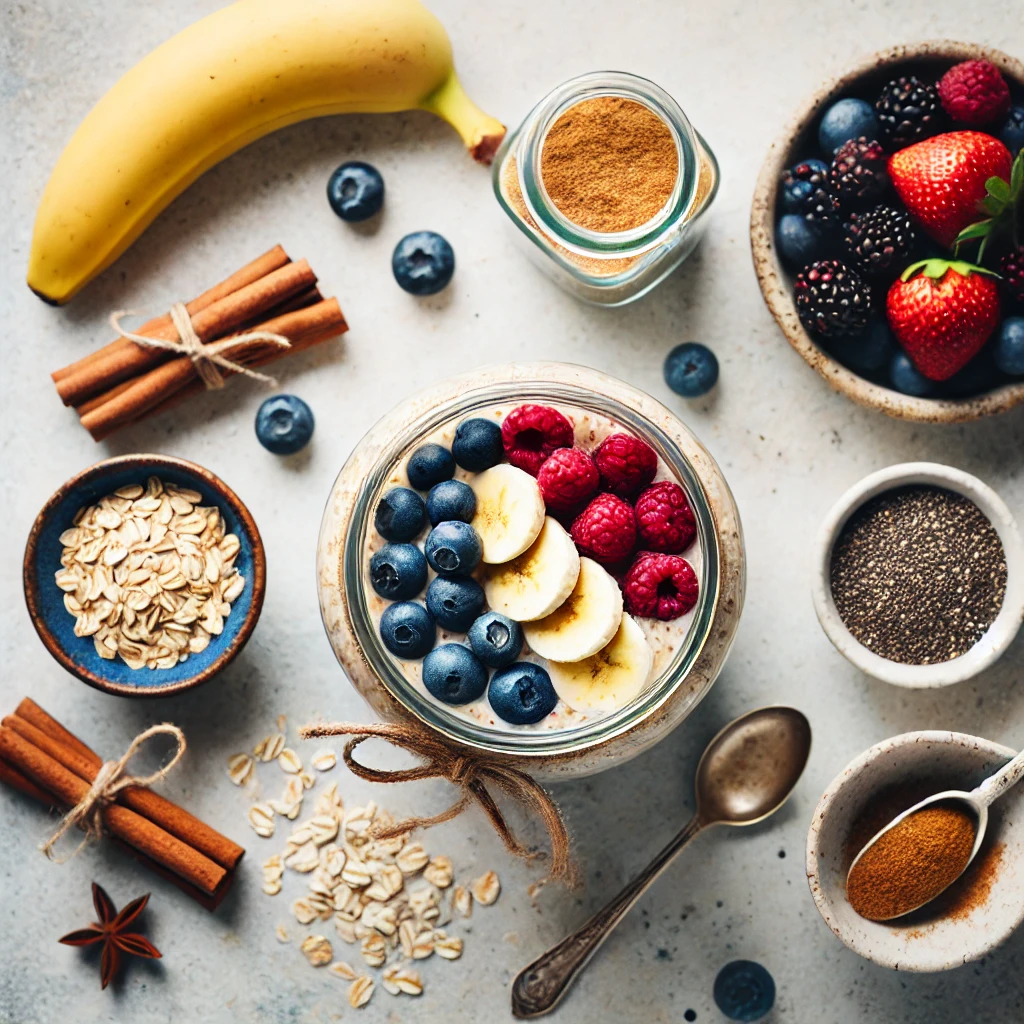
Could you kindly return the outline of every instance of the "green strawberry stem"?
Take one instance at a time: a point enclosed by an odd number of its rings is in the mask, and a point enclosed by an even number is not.
[[[1024,214],[1024,202],[1020,201],[1024,193],[1024,150],[1020,150],[1013,162],[1009,182],[997,176],[989,177],[985,183],[986,196],[978,202],[979,213],[989,214],[986,218],[968,226],[961,231],[954,243],[954,255],[959,257],[961,245],[969,240],[980,239],[977,258],[981,264],[989,241],[1001,235],[1009,234],[1015,247],[1020,245],[1020,222]]]
[[[942,278],[949,269],[962,276],[967,277],[972,273],[979,273],[995,277],[1000,276],[988,269],[978,265],[959,260],[948,260],[940,258],[929,258],[908,266],[901,275],[900,280],[906,283],[916,272],[921,271],[923,276],[937,280]]]

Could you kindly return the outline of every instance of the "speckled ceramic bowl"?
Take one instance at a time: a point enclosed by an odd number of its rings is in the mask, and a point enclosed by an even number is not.
[[[832,358],[805,330],[798,319],[793,294],[794,274],[781,264],[774,243],[779,181],[783,170],[803,158],[818,154],[815,136],[821,113],[834,101],[848,95],[872,99],[889,79],[912,73],[933,82],[951,66],[963,60],[985,58],[996,64],[1010,83],[1017,103],[1024,94],[1024,63],[998,50],[973,44],[948,41],[937,41],[897,46],[865,58],[841,76],[825,84],[801,108],[769,150],[759,176],[752,205],[750,229],[754,265],[765,302],[789,343],[832,387],[858,403],[900,419],[936,423],[963,422],[1006,411],[1024,400],[1024,381],[1009,382],[983,394],[963,398],[918,398],[905,395],[857,374]]]
[[[856,851],[850,847],[851,828],[873,798],[891,784],[923,784],[934,792],[949,788],[971,789],[1015,755],[1009,748],[982,738],[944,730],[904,733],[874,746],[858,757],[830,784],[816,807],[807,839],[806,870],[811,893],[822,917],[839,939],[854,952],[882,966],[901,971],[932,972],[948,970],[979,959],[1007,939],[1024,919],[1024,787],[1016,786],[991,805],[987,838],[969,871],[932,905],[893,922],[879,923],[862,919],[846,901],[845,877]]]
[[[32,622],[48,651],[68,671],[90,685],[107,692],[125,696],[162,696],[180,692],[210,680],[238,654],[252,633],[262,609],[266,577],[265,551],[252,515],[232,489],[210,471],[185,460],[162,455],[138,454],[108,459],[86,469],[64,483],[46,503],[31,528],[24,555],[23,578],[26,601]],[[234,601],[221,634],[212,638],[206,650],[169,669],[130,669],[120,658],[105,661],[96,654],[92,638],[74,636],[75,619],[67,612],[53,576],[60,566],[62,532],[70,527],[78,509],[94,503],[117,488],[132,483],[144,484],[150,475],[200,492],[206,505],[219,507],[229,531],[239,536],[240,548],[235,563],[247,583],[240,596]]]

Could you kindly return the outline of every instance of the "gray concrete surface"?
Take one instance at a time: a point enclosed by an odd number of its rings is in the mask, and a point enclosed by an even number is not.
[[[3,10],[4,354],[0,705],[5,713],[29,693],[98,749],[113,755],[147,723],[170,718],[186,729],[191,749],[166,791],[250,848],[233,898],[212,917],[114,851],[95,846],[59,867],[35,849],[53,823],[31,802],[0,793],[0,1020],[13,1023],[366,1021],[508,1020],[508,983],[518,968],[594,910],[667,838],[691,807],[690,776],[704,741],[731,716],[765,702],[790,702],[807,711],[816,733],[811,763],[791,803],[765,827],[702,837],[630,915],[555,1018],[568,1024],[620,1021],[721,1021],[710,995],[715,974],[726,961],[745,956],[768,965],[779,985],[774,1021],[796,1024],[1010,1022],[1024,1020],[1024,933],[983,962],[940,976],[906,976],[876,968],[840,946],[816,913],[804,880],[803,847],[809,816],[823,788],[853,756],[887,735],[923,727],[954,727],[1018,746],[1023,742],[1020,641],[985,677],[943,692],[908,693],[862,677],[835,653],[816,625],[809,596],[809,539],[834,497],[865,473],[898,460],[935,458],[976,472],[1021,511],[1024,414],[948,429],[896,423],[836,396],[788,349],[761,302],[748,254],[747,215],[756,172],[768,142],[802,97],[854,57],[899,41],[946,37],[979,40],[1021,53],[1022,29],[1018,0],[989,0],[983,11],[957,0],[689,4],[665,0],[486,3],[432,0],[452,36],[463,80],[481,105],[514,123],[546,89],[572,74],[609,66],[646,74],[673,92],[718,154],[725,176],[710,235],[690,264],[638,305],[609,313],[582,307],[539,276],[510,244],[486,172],[470,163],[450,129],[426,115],[333,118],[284,130],[229,159],[190,188],[119,262],[64,309],[46,308],[22,284],[33,213],[47,174],[80,118],[120,73],[173,32],[218,6],[217,0],[11,0]],[[749,597],[735,650],[715,689],[696,714],[658,748],[620,770],[558,789],[585,872],[586,887],[571,895],[546,889],[533,907],[524,891],[535,873],[508,860],[478,814],[471,813],[427,837],[466,874],[497,867],[505,886],[498,905],[475,915],[461,962],[424,964],[425,996],[398,1001],[380,990],[361,1017],[344,1001],[344,987],[273,938],[297,885],[272,901],[258,891],[262,847],[244,822],[247,798],[225,778],[225,757],[267,733],[282,712],[293,726],[318,715],[358,718],[367,713],[334,662],[319,620],[313,576],[314,541],[330,482],[368,424],[410,392],[442,376],[493,360],[497,351],[510,358],[554,357],[587,363],[625,378],[674,406],[720,459],[741,506],[749,550]],[[250,505],[267,543],[270,578],[264,615],[250,645],[227,673],[198,692],[156,704],[108,698],[66,676],[36,640],[23,605],[19,573],[23,540],[40,505],[73,472],[109,454],[147,449],[187,456],[223,475]],[[282,365],[285,387],[310,401],[319,424],[311,450],[295,460],[277,460],[256,444],[251,423],[262,392],[244,381],[96,446],[57,400],[47,373],[108,340],[106,313],[116,307],[160,308],[209,284],[275,242],[311,260],[327,293],[337,295],[353,326],[343,342]],[[152,889],[145,929],[165,955],[157,966],[133,962],[115,990],[100,993],[96,964],[55,939],[90,919],[89,880],[101,881],[118,903]],[[394,287],[389,252],[400,234],[426,226],[446,234],[458,255],[455,284],[435,300],[415,301]],[[331,169],[350,156],[371,160],[387,178],[387,209],[375,233],[352,231],[330,215],[322,192]],[[693,337],[714,346],[722,363],[721,385],[709,400],[685,404],[663,386],[660,363],[671,344]],[[444,784],[371,793],[397,812],[445,805]],[[372,789],[339,773],[348,800],[366,800]]]

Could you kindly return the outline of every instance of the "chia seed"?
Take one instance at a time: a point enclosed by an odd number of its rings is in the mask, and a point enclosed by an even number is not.
[[[861,644],[887,660],[906,664],[921,665],[945,662],[965,654],[980,640],[997,616],[1005,596],[1007,572],[1004,548],[992,523],[970,499],[948,490],[926,486],[914,486],[888,491],[867,502],[850,517],[834,547],[830,567],[830,586],[838,614],[849,631]]]

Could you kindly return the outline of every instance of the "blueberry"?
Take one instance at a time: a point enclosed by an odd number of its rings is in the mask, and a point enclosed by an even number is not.
[[[278,395],[265,400],[258,409],[255,424],[257,438],[266,449],[275,454],[288,455],[296,453],[308,444],[314,429],[314,419],[311,409],[304,401],[293,395]]]
[[[528,662],[518,662],[495,673],[488,688],[488,701],[496,714],[510,724],[522,725],[538,723],[556,707],[558,698],[547,672],[538,665]]]
[[[724,1015],[731,1020],[746,1022],[759,1020],[769,1012],[774,1004],[775,994],[775,983],[770,973],[758,963],[745,960],[736,960],[725,965],[719,972],[714,982],[713,991],[714,1000]]]
[[[701,396],[708,392],[716,383],[719,375],[719,364],[713,352],[705,346],[696,342],[688,342],[676,346],[671,350],[666,358],[663,369],[665,381],[673,392],[687,398],[693,398]]]
[[[485,665],[494,668],[505,668],[518,658],[522,650],[524,640],[522,627],[519,623],[493,611],[489,611],[477,619],[471,626],[468,633],[468,638],[474,651]]]
[[[448,630],[461,633],[466,632],[483,610],[485,602],[484,591],[477,581],[469,577],[449,577],[437,576],[429,585],[426,598],[427,607],[439,626]]]
[[[895,353],[889,365],[889,376],[891,384],[896,390],[908,395],[919,397],[927,397],[933,394],[936,389],[935,383],[922,375],[913,364],[905,352],[901,350]]]
[[[427,691],[438,700],[451,705],[463,705],[479,699],[487,687],[487,669],[470,649],[461,644],[449,643],[435,648],[425,657],[422,668],[422,678]]]
[[[422,605],[412,602],[397,602],[388,606],[382,614],[379,627],[382,640],[389,651],[399,657],[407,659],[420,659],[434,646],[436,634],[434,621],[428,612]]]
[[[423,553],[416,546],[407,543],[389,544],[385,545],[371,556],[370,567],[371,583],[378,596],[395,601],[407,601],[420,593],[426,584],[427,570],[427,561]]]
[[[426,500],[426,508],[431,524],[436,525],[443,521],[460,520],[468,523],[473,519],[476,508],[476,495],[470,486],[464,482],[453,480],[446,480],[432,487]]]
[[[800,215],[792,213],[782,216],[776,228],[776,244],[783,259],[791,265],[801,267],[814,262],[818,259],[822,241],[821,233],[817,226]]]
[[[869,140],[876,140],[879,135],[879,127],[873,106],[864,100],[847,98],[834,103],[825,113],[818,128],[818,139],[822,150],[830,157],[842,144],[851,139],[865,137]]]
[[[828,349],[839,361],[856,372],[862,373],[879,371],[888,364],[896,348],[896,340],[884,316],[877,313],[872,313],[865,331],[861,334],[853,337],[836,339],[829,343]]]
[[[999,335],[996,340],[995,355],[995,362],[998,369],[1005,373],[1016,376],[1024,374],[1024,317],[1009,317],[1002,322]]]
[[[340,165],[330,177],[327,188],[327,195],[331,208],[338,217],[346,221],[355,222],[366,220],[380,211],[384,200],[384,181],[378,170],[367,162],[351,161]]]
[[[395,542],[409,541],[416,537],[426,524],[427,518],[426,508],[422,498],[413,490],[403,487],[395,487],[386,492],[377,505],[374,521],[377,532],[387,540]]]
[[[1024,146],[1024,106],[1016,105],[1011,108],[1006,121],[1000,130],[999,137],[1010,151],[1012,156],[1016,156]]]
[[[782,191],[782,206],[787,213],[805,213],[805,203],[814,192],[815,186],[809,179],[814,174],[827,181],[829,168],[822,160],[810,159],[798,164],[783,176]]]
[[[440,522],[428,535],[425,546],[426,558],[432,568],[441,576],[469,575],[476,568],[480,561],[482,553],[481,542],[475,530],[469,524],[459,521]]]
[[[457,464],[468,471],[480,472],[496,465],[502,460],[504,452],[500,425],[492,420],[481,418],[472,418],[463,421],[458,425],[452,445],[452,453]]]
[[[442,446],[434,443],[428,443],[416,449],[409,458],[406,470],[411,487],[421,491],[427,491],[441,481],[451,479],[455,470],[455,462],[451,452]]]
[[[399,286],[409,293],[419,296],[425,296],[435,294],[447,286],[454,272],[455,258],[450,244],[439,234],[429,231],[418,231],[405,236],[396,246],[392,258],[393,273]]]

